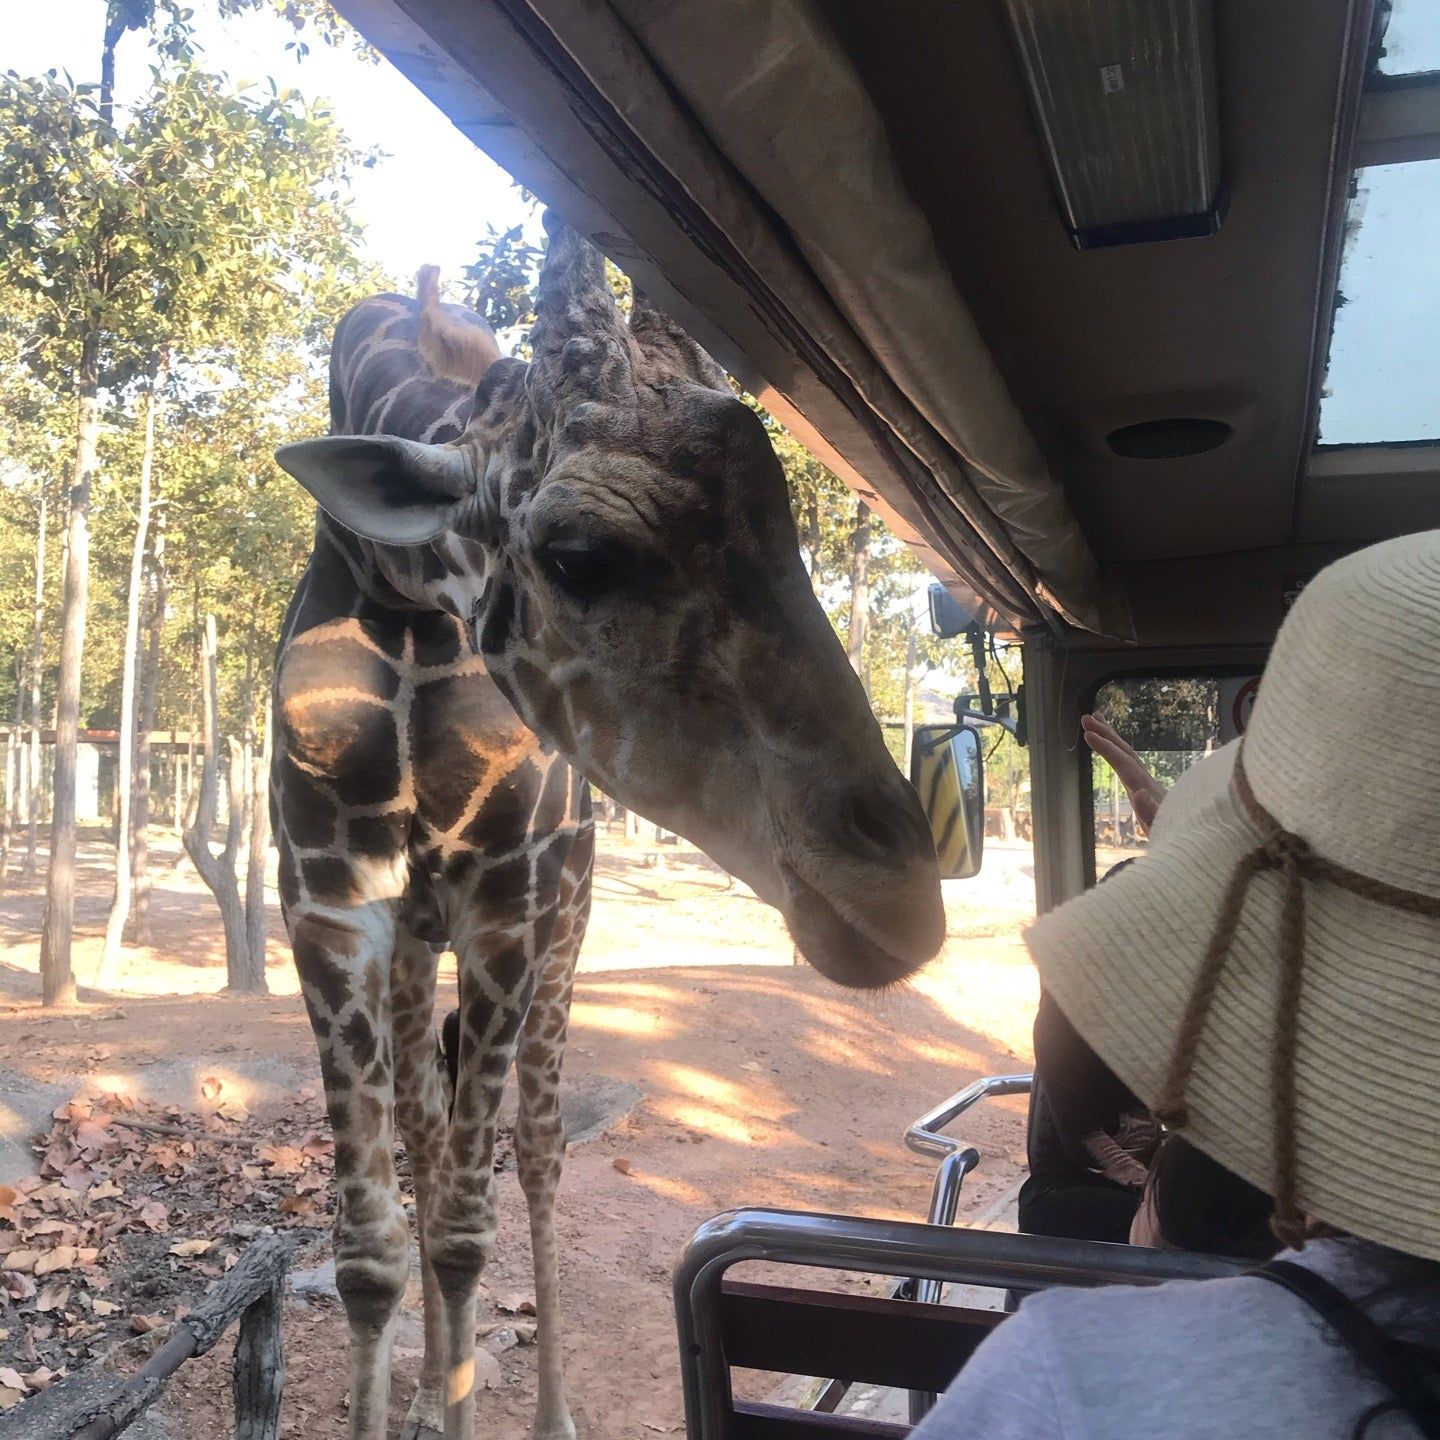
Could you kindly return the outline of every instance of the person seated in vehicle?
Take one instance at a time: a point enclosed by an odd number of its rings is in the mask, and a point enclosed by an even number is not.
[[[1134,1095],[1089,1048],[1042,989],[1033,1034],[1035,1059],[1027,1135],[1028,1174],[1018,1197],[1018,1229],[1026,1233],[1123,1243],[1128,1240],[1151,1158],[1160,1140],[1159,1127]],[[1085,742],[1113,767],[1127,790],[1138,825],[1147,834],[1166,792],[1140,758],[1101,715],[1086,715],[1082,720]],[[1122,860],[1102,880],[1123,871],[1134,860]]]
[[[1079,1037],[1048,994],[1042,991],[1034,1027],[1034,1068],[1027,1135],[1028,1173],[1018,1196],[1018,1229],[1026,1233],[1127,1243],[1151,1160],[1160,1141],[1160,1128],[1143,1105]]]
[[[1380,544],[1336,563],[1307,586],[1280,630],[1246,736],[1195,765],[1166,798],[1148,853],[1122,874],[1039,920],[1026,937],[1048,993],[1093,1051],[1174,1133],[1273,1199],[1273,1230],[1289,1249],[1259,1269],[1218,1280],[1090,1290],[1052,1289],[1030,1298],[984,1342],[915,1435],[923,1440],[1254,1436],[1336,1440],[1440,1436],[1440,723],[1440,531]],[[1345,697],[1372,692],[1376,674],[1385,676],[1383,705],[1355,706]]]

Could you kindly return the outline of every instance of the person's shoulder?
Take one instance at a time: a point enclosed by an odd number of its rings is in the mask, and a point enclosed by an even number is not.
[[[1079,1377],[1109,1373],[1113,1363],[1126,1367],[1142,1360],[1173,1371],[1193,1358],[1208,1370],[1253,1355],[1257,1325],[1281,1341],[1287,1330],[1287,1296],[1277,1287],[1253,1276],[1241,1275],[1202,1281],[1174,1281],[1152,1286],[1108,1286],[1089,1289],[1055,1287],[1026,1299],[1010,1323],[1018,1323],[1012,1342],[1050,1349],[1058,1370]]]
[[[1316,1360],[1277,1308],[1289,1298],[1277,1287],[1251,1276],[1217,1280],[1089,1289],[1056,1287],[1032,1296],[979,1347],[917,1440],[944,1440],[983,1435],[989,1440],[1117,1439],[1173,1433],[1176,1415],[1184,1416],[1190,1435],[1231,1435],[1244,1429],[1234,1411],[1236,1395],[1265,1393],[1276,1360],[1303,1364]],[[1302,1433],[1306,1405],[1281,1401],[1284,1424],[1265,1433]],[[1267,1336],[1265,1346],[1256,1346],[1257,1333]]]

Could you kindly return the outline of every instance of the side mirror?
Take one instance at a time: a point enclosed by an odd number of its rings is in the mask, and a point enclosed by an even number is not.
[[[928,592],[929,616],[933,633],[940,638],[949,639],[965,636],[977,619],[938,582],[931,582]]]
[[[946,725],[917,725],[912,742],[911,780],[920,797],[931,828],[943,878],[968,879],[980,871],[983,853],[985,799],[984,762],[977,730]]]

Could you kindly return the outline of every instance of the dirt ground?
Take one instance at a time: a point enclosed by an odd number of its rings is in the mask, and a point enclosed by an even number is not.
[[[636,1100],[603,1134],[572,1146],[559,1202],[569,1394],[582,1437],[616,1440],[683,1429],[668,1281],[676,1255],[701,1221],[734,1204],[761,1204],[920,1219],[928,1202],[934,1166],[902,1147],[903,1127],[947,1094],[980,1075],[1027,1068],[1036,984],[1018,933],[1033,904],[1029,851],[992,843],[981,878],[946,885],[950,935],[942,957],[906,987],[880,995],[847,994],[795,963],[780,919],[690,848],[631,841],[602,837],[593,918],[575,998],[566,1083],[582,1101],[590,1092]],[[208,894],[158,831],[153,946],[128,952],[122,970],[91,989],[108,892],[107,850],[97,834],[83,844],[76,963],[82,1003],[68,1012],[38,1007],[39,883],[12,878],[0,902],[0,1129],[25,1131],[27,1114],[84,1084],[179,1102],[211,1076],[248,1106],[261,1126],[319,1076],[277,912],[272,914],[268,997],[226,996],[219,922]],[[519,1328],[508,1310],[531,1289],[525,1208],[511,1168],[498,1175],[502,1222],[481,1305],[481,1332],[498,1363],[483,1365],[477,1434],[511,1440],[530,1434],[536,1350],[502,1332]],[[287,1303],[285,1436],[327,1440],[344,1434],[345,1328],[338,1304],[321,1284]],[[992,1102],[966,1120],[965,1134],[984,1157],[961,1202],[969,1214],[985,1211],[1015,1186],[1023,1166],[1023,1099]],[[228,1342],[179,1372],[162,1406],[172,1437],[228,1433]],[[420,1360],[419,1310],[412,1302],[404,1314],[396,1353],[395,1424],[403,1414]],[[325,1260],[323,1232],[306,1230],[302,1268]],[[453,1003],[454,962],[442,962],[442,1009]]]

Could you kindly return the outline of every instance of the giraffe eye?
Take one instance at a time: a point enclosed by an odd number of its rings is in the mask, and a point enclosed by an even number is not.
[[[623,555],[609,548],[554,548],[546,549],[540,556],[540,564],[552,581],[572,598],[582,601],[593,601],[619,588],[630,577]]]

